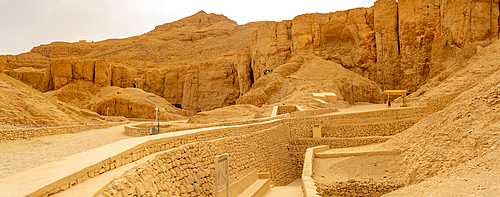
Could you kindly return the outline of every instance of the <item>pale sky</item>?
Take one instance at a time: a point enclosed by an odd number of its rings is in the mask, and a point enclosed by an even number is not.
[[[307,0],[303,1],[287,0],[258,0],[246,1],[224,0],[96,0],[0,0],[0,54],[17,54],[28,51],[35,46],[42,44],[47,44],[54,41],[67,41],[74,42],[82,39],[92,41],[97,41],[112,38],[123,38],[142,34],[152,30],[155,26],[175,21],[203,10],[208,13],[222,14],[235,21],[240,25],[255,21],[276,21],[289,20],[298,15],[309,13],[326,13],[360,7],[371,7],[375,0]]]

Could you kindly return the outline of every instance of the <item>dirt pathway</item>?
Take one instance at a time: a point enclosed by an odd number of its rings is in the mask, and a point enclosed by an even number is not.
[[[125,124],[105,129],[99,129],[80,132],[73,134],[65,134],[39,137],[26,140],[22,140],[4,141],[0,142],[0,178],[4,177],[50,162],[59,160],[69,156],[95,148],[124,139],[133,138],[123,133]]]
[[[301,179],[298,179],[286,186],[275,187],[270,189],[264,196],[265,197],[302,197],[303,195],[301,184]]]

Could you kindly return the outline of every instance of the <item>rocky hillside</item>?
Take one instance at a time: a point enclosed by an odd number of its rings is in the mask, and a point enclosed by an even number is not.
[[[500,48],[500,41],[496,41],[471,58],[467,65],[435,88],[431,88],[423,97],[435,97],[438,91],[454,87],[459,90],[465,87],[472,87],[462,93],[452,101],[448,107],[443,110],[428,116],[415,125],[386,142],[385,145],[403,150],[404,159],[400,165],[406,169],[405,176],[407,185],[416,184],[388,196],[442,196],[472,195],[487,196],[498,196],[498,179],[500,172],[496,164],[498,159],[500,140],[500,113],[499,109],[500,99],[500,71],[497,64],[500,58],[496,53]]]
[[[477,53],[478,49],[486,46],[498,39],[498,26],[499,7],[497,1],[484,1],[466,0],[458,2],[427,0],[412,1],[408,0],[378,0],[373,7],[354,9],[323,14],[306,14],[281,22],[258,22],[240,25],[222,15],[208,14],[203,11],[175,22],[158,26],[153,30],[142,35],[123,39],[113,39],[99,42],[53,43],[32,48],[31,52],[14,56],[6,56],[6,73],[42,91],[57,89],[74,80],[89,80],[101,86],[137,87],[162,97],[171,103],[181,105],[183,109],[196,110],[207,110],[234,104],[247,93],[255,95],[251,90],[257,81],[264,76],[264,71],[278,69],[283,65],[292,64],[296,56],[316,56],[328,62],[334,62],[364,78],[377,86],[363,86],[359,89],[376,92],[386,89],[406,89],[412,92],[432,81],[430,87],[437,85],[454,72],[463,68],[468,59]],[[354,98],[345,91],[338,91],[341,98]],[[374,101],[370,98],[360,97],[360,101]],[[269,99],[271,104],[279,100]],[[29,69],[19,69],[22,67],[33,67]]]
[[[0,129],[7,129],[19,127],[46,126],[76,125],[85,124],[95,124],[104,122],[97,113],[92,112],[80,109],[46,96],[30,87],[0,72]]]

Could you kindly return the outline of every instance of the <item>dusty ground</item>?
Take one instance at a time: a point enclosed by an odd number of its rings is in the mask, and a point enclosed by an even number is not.
[[[403,177],[402,175],[403,169],[400,163],[403,158],[401,155],[364,155],[362,156],[353,156],[333,158],[315,158],[313,164],[313,171],[314,173],[313,178],[319,183],[328,184],[334,182],[346,182],[350,180],[372,180],[376,182],[384,182],[388,181],[395,182],[399,182],[404,181],[397,177]],[[320,152],[322,153],[359,152],[382,150],[391,150],[380,144],[374,144],[365,146],[335,149],[331,149],[326,151]]]
[[[303,197],[302,192],[301,183],[302,185],[301,179],[297,179],[288,185],[284,186],[276,187],[271,188],[264,196],[265,197]]]
[[[73,134],[67,134],[39,137],[28,140],[0,141],[0,178],[38,166],[43,164],[62,159],[69,156],[95,148],[117,141],[130,138],[132,138],[122,133],[124,125],[103,129],[99,129],[86,131]]]
[[[388,194],[385,196],[441,196],[445,197],[466,196],[500,196],[500,150],[496,146],[493,151],[484,155],[484,156],[473,160],[467,163],[448,170],[444,173],[415,185],[398,190]]]

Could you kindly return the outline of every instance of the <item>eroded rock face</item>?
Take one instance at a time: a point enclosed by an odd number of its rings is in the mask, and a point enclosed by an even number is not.
[[[27,84],[36,89],[38,88],[40,81],[42,81],[44,77],[45,71],[47,69],[38,69],[31,67],[22,67],[12,70],[8,70],[4,73],[18,80],[22,81]]]
[[[30,53],[7,57],[8,63],[6,68],[12,76],[19,75],[15,69],[22,67],[31,67],[46,70],[37,86],[35,81],[17,77],[42,91],[57,89],[73,80],[91,81],[101,86],[137,87],[162,97],[175,104],[181,104],[184,109],[197,110],[206,110],[234,104],[239,97],[242,103],[254,103],[259,105],[266,102],[281,102],[279,95],[285,95],[292,91],[274,83],[273,88],[254,87],[260,78],[265,76],[264,71],[274,71],[285,79],[309,60],[298,62],[292,58],[312,55],[329,62],[333,62],[379,85],[381,89],[405,89],[412,92],[427,83],[438,84],[452,73],[460,69],[465,61],[477,52],[477,46],[483,47],[498,39],[498,20],[499,12],[498,1],[484,1],[464,0],[457,2],[433,0],[399,0],[378,0],[373,7],[354,9],[323,14],[306,14],[281,22],[259,22],[239,25],[225,16],[201,12],[172,23],[161,25],[146,34],[124,39],[115,39],[92,43],[87,42],[67,43],[58,42],[33,48]],[[338,92],[340,98],[353,98],[347,86]],[[358,100],[378,100],[369,96]],[[277,81],[282,85],[291,80]]]
[[[5,56],[1,55],[0,56],[0,73],[4,71],[5,67],[7,67],[7,61]]]
[[[377,82],[385,89],[406,89],[410,91],[414,91],[447,68],[459,65],[476,53],[477,46],[486,46],[498,38],[498,20],[499,12],[498,1],[478,1],[466,0],[458,2],[453,2],[433,0],[422,0],[418,1],[402,0],[398,2],[394,0],[379,0],[370,8],[361,8],[324,14],[308,14],[297,16],[291,21],[284,21],[280,23],[268,22],[259,27],[252,37],[252,66],[257,80],[262,74],[264,69],[272,69],[284,63],[291,55],[304,53],[316,55],[325,59],[335,61],[348,69]],[[446,78],[449,74],[444,72],[442,78]]]
[[[208,110],[223,106],[233,105],[240,94],[236,67],[231,61],[225,58],[221,58],[213,61],[191,66],[184,79],[182,107],[189,109],[197,109]]]

